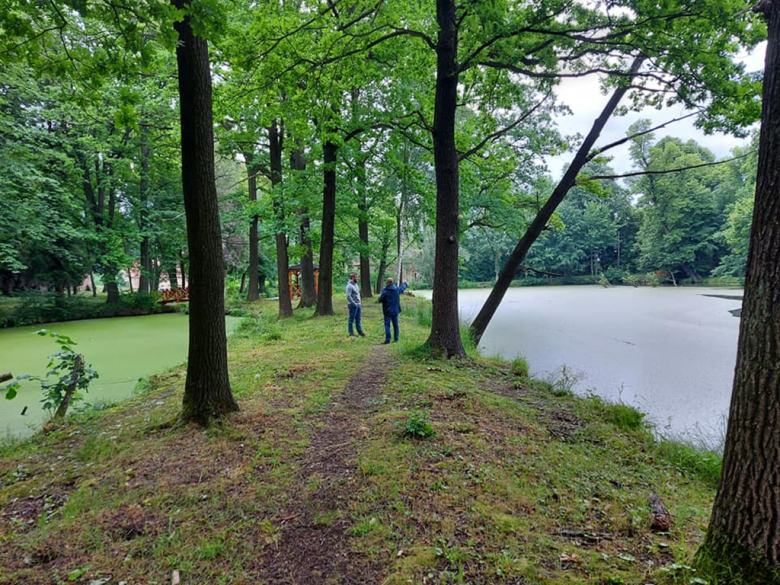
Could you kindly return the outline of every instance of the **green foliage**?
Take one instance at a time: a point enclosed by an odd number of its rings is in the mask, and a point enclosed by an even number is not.
[[[526,359],[519,356],[512,360],[511,364],[512,374],[522,379],[526,379],[530,376],[530,371],[528,363]]]
[[[57,410],[65,398],[66,392],[71,385],[78,355],[72,348],[77,344],[70,338],[45,329],[36,331],[36,335],[52,337],[61,350],[50,355],[45,379],[39,376],[23,375],[17,376],[18,380],[29,380],[39,382],[44,396],[42,400],[43,408],[53,413]],[[76,379],[76,390],[71,399],[71,405],[83,398],[82,392],[87,392],[90,382],[100,376],[89,364],[82,363],[79,368]],[[16,394],[15,390],[10,397],[6,388],[6,399],[12,399]]]
[[[420,410],[415,410],[410,412],[403,426],[401,434],[402,438],[408,438],[422,440],[434,438],[436,436],[436,432],[433,428],[428,419],[428,412]]]
[[[664,439],[657,443],[657,449],[660,457],[667,461],[683,473],[698,476],[713,486],[717,486],[721,471],[722,463],[722,454],[714,451],[698,447],[679,441]]]
[[[0,327],[10,327],[76,320],[120,316],[141,315],[176,311],[182,308],[175,305],[163,305],[159,303],[157,294],[127,293],[120,295],[119,302],[111,305],[106,304],[104,298],[95,298],[83,294],[71,297],[67,297],[59,293],[27,292],[0,299]]]

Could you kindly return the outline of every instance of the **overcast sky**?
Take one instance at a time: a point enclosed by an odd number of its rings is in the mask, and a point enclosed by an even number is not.
[[[573,114],[560,119],[559,126],[564,134],[569,135],[579,133],[584,137],[603,108],[608,98],[600,92],[598,79],[594,77],[565,79],[558,87],[557,93],[562,102],[569,106]],[[693,139],[703,146],[709,149],[719,158],[728,157],[734,147],[744,145],[746,140],[718,133],[709,135],[694,127],[692,118],[672,124],[656,133],[656,140],[666,136],[675,136],[684,140]],[[646,118],[650,119],[654,126],[669,120],[685,115],[688,111],[680,107],[659,110],[647,109],[641,112],[630,112],[627,116],[611,118],[598,140],[597,145],[604,145],[625,137],[628,127],[639,119]],[[627,144],[611,150],[605,154],[613,157],[612,166],[619,173],[629,172],[633,166],[629,156],[629,148]],[[763,70],[765,47],[764,43],[751,53],[741,56],[749,71]],[[574,155],[570,152],[560,156],[547,158],[547,163],[553,178],[558,179],[562,174],[564,168]]]

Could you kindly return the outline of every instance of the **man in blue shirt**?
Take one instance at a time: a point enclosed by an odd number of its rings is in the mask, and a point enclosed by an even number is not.
[[[382,291],[378,299],[383,305],[384,322],[385,330],[385,344],[390,344],[390,325],[392,322],[395,342],[399,341],[399,324],[398,317],[401,311],[400,302],[400,295],[407,289],[407,283],[404,281],[401,287],[396,287],[392,278],[388,278],[386,282],[386,286]]]

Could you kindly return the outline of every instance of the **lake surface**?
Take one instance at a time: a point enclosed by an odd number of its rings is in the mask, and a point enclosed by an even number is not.
[[[512,288],[508,292],[479,345],[482,355],[499,355],[507,359],[524,356],[534,376],[545,379],[560,378],[563,365],[569,377],[579,378],[574,389],[579,393],[593,392],[603,397],[635,406],[647,414],[660,433],[717,446],[724,435],[735,366],[739,321],[730,311],[741,308],[741,300],[704,295],[742,296],[742,290],[711,288],[560,286]],[[459,290],[461,318],[468,321],[475,317],[490,291],[486,289]]]
[[[60,350],[51,337],[38,336],[33,333],[44,328],[69,336],[78,344],[74,349],[84,355],[86,360],[101,376],[92,382],[84,401],[91,404],[114,402],[130,397],[139,379],[168,369],[186,361],[188,346],[188,319],[186,315],[175,313],[155,315],[75,321],[27,327],[0,329],[0,372],[10,371],[15,375],[26,374],[45,375],[47,356]],[[39,404],[42,396],[38,383],[24,381],[17,397],[9,402],[0,395],[0,437],[30,435],[49,417]],[[228,330],[240,319],[228,317]],[[20,415],[25,406],[27,410],[26,415]]]

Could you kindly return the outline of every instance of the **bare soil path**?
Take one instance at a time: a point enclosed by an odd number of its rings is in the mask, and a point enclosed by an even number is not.
[[[342,395],[334,396],[330,408],[317,422],[301,466],[296,484],[299,488],[291,503],[275,521],[282,526],[280,538],[264,551],[258,576],[263,582],[276,585],[361,584],[382,582],[381,567],[376,562],[350,551],[348,531],[350,527],[349,510],[357,482],[357,461],[362,441],[370,433],[363,420],[377,408],[387,374],[392,370],[396,358],[383,346],[373,347],[366,362],[346,386]]]

